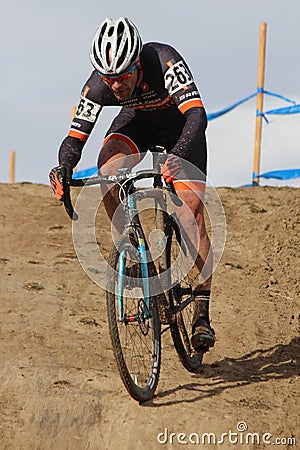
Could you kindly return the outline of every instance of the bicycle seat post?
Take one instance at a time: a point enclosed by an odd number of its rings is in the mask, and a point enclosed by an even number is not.
[[[153,165],[153,170],[157,175],[154,177],[154,181],[153,186],[162,189],[163,185],[161,177],[161,169],[166,159],[166,151],[164,147],[158,146],[154,146],[151,152],[152,153]]]

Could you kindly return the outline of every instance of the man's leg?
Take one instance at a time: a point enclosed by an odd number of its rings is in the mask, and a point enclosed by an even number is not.
[[[98,158],[98,167],[100,175],[113,175],[117,173],[118,169],[126,167],[131,168],[135,166],[139,161],[139,154],[136,146],[130,139],[124,136],[120,140],[120,136],[116,133],[110,135],[105,139]],[[104,206],[109,217],[117,231],[121,233],[124,226],[124,217],[119,215],[117,220],[113,220],[115,212],[120,203],[119,198],[119,191],[118,186],[105,185],[101,185]]]
[[[205,182],[197,182],[179,181],[174,183],[178,196],[182,199],[188,210],[183,207],[177,209],[177,215],[188,241],[188,245],[194,264],[190,271],[189,276],[192,280],[192,286],[195,299],[195,305],[193,323],[193,329],[192,344],[196,350],[213,346],[215,341],[214,332],[210,326],[209,307],[213,265],[213,258],[211,244],[206,229],[204,214],[204,204],[203,206]]]

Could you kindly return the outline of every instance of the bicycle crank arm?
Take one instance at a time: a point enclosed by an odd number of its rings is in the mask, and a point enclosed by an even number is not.
[[[194,296],[192,294],[191,296],[181,303],[175,307],[171,310],[170,311],[171,315],[175,315],[179,312],[180,312],[185,308],[194,300]]]

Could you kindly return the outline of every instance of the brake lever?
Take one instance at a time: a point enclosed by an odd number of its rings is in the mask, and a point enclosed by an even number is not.
[[[64,181],[64,190],[63,201],[65,209],[70,218],[75,221],[76,220],[78,219],[78,216],[73,207],[71,199],[70,190],[70,186],[68,182],[66,181]]]
[[[176,206],[181,207],[183,205],[183,201],[179,198],[175,189],[174,186],[173,182],[171,182],[167,184],[170,191],[173,195],[171,197],[172,200],[175,205]]]

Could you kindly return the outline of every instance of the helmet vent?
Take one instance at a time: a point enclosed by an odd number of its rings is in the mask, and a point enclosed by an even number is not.
[[[123,64],[125,60],[126,62],[126,58],[128,51],[128,42],[126,41],[122,52],[118,60],[120,66],[121,64],[122,66],[122,62]]]
[[[106,48],[106,60],[108,65],[110,64],[111,60],[111,44],[109,43],[107,43]]]
[[[109,38],[110,37],[112,36],[114,32],[114,28],[113,27],[109,27],[111,28],[109,29],[107,35],[108,33]]]

